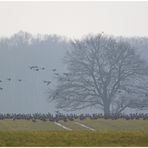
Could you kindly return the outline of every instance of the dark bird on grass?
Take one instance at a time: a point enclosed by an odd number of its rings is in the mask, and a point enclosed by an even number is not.
[[[57,113],[55,114],[60,114],[60,112],[58,111],[54,111]]]

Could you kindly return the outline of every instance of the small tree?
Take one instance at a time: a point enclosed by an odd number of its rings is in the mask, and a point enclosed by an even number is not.
[[[141,100],[143,96],[146,92],[142,86],[143,84],[143,80],[147,74],[146,69],[145,63],[130,45],[126,42],[120,39],[114,39],[113,37],[103,36],[100,34],[96,36],[88,36],[81,40],[76,40],[72,41],[72,48],[67,54],[65,60],[69,72],[62,75],[57,76],[57,85],[55,89],[51,93],[50,97],[57,102],[57,107],[68,110],[75,110],[84,108],[92,106],[96,106],[104,111],[104,115],[108,116],[112,113],[119,113],[132,104],[133,102]]]

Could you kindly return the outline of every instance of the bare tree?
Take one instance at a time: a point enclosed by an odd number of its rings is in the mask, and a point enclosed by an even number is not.
[[[108,116],[112,113],[119,113],[121,112],[135,102],[139,102],[142,98],[147,93],[146,89],[141,86],[143,86],[143,82],[146,77],[148,73],[147,72],[145,63],[130,45],[122,39],[117,39],[100,34],[96,36],[88,36],[81,40],[76,40],[72,41],[72,50],[68,52],[65,59],[68,69],[68,73],[65,73],[62,75],[57,76],[57,85],[55,89],[51,91],[50,99],[57,101],[57,107],[68,110],[75,110],[93,106],[100,108],[104,111],[104,115]]]

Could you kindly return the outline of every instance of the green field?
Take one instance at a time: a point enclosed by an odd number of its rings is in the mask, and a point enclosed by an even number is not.
[[[90,131],[87,129],[76,124],[72,121],[64,122],[60,121],[61,124],[72,129],[72,131],[67,131],[51,122],[45,121],[47,122],[39,121],[35,122],[23,120],[14,120],[16,121],[8,120],[0,120],[0,146],[148,146],[148,120],[106,120],[102,119],[96,120],[90,120],[88,119],[83,121],[75,120],[95,129],[97,131]]]
[[[55,131],[63,130],[65,129],[62,129],[62,128],[55,125],[54,123],[50,122],[44,122],[39,120],[36,122],[29,121],[25,120],[14,120],[16,121],[10,120],[1,120],[0,123],[0,131],[48,131],[57,130]]]

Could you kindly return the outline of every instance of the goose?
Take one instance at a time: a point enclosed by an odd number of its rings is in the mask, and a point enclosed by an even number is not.
[[[9,81],[11,81],[11,78],[6,79]]]

